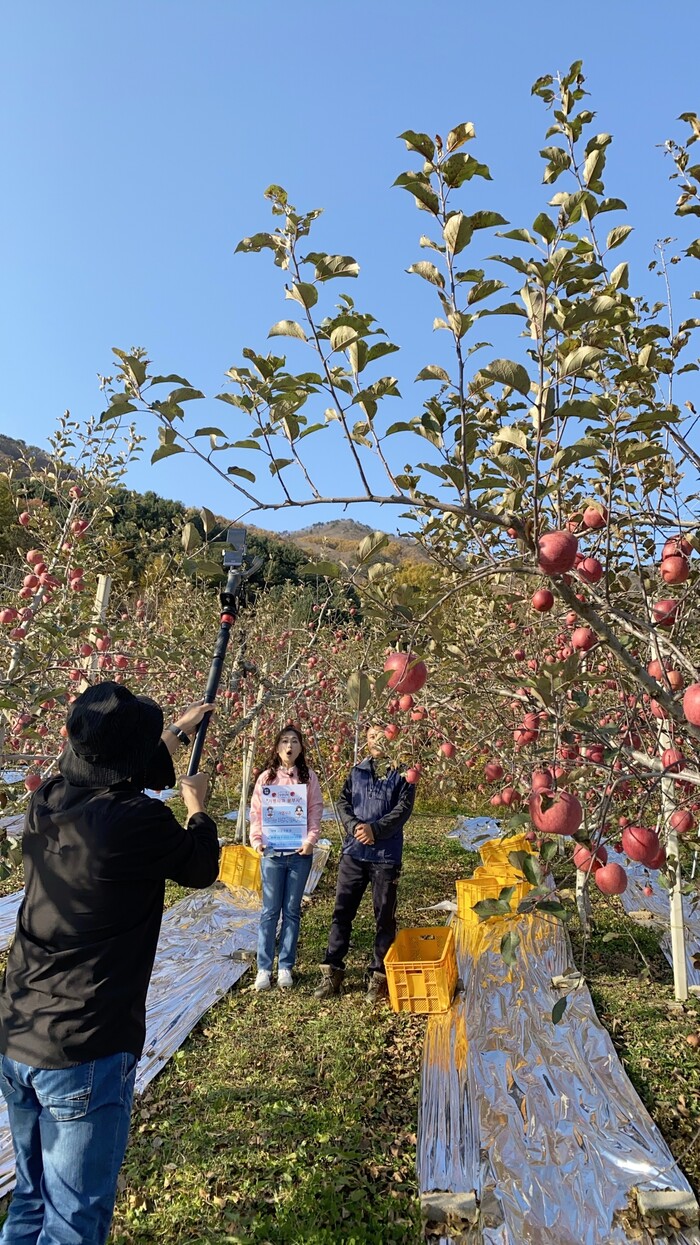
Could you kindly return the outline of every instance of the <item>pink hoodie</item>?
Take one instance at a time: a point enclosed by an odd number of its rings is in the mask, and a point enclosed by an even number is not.
[[[314,845],[319,838],[323,808],[323,799],[318,778],[314,770],[310,769],[307,790],[307,833],[305,843]],[[250,824],[250,844],[256,849],[262,846],[262,830],[261,797],[262,787],[268,782],[266,769],[257,779],[251,799]],[[280,766],[273,781],[275,785],[286,786],[300,785],[296,765],[290,771]]]

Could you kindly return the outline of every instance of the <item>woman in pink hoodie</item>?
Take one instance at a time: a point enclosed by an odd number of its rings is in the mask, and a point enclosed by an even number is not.
[[[270,756],[257,779],[251,800],[250,842],[262,855],[263,904],[258,935],[256,991],[270,989],[278,921],[281,912],[282,924],[278,957],[278,989],[289,989],[293,986],[292,971],[295,963],[300,924],[302,898],[311,867],[313,848],[319,837],[323,807],[323,801],[318,776],[306,763],[303,737],[296,727],[287,724],[277,736]]]

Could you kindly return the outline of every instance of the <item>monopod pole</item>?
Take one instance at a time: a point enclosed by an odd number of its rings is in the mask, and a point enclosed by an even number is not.
[[[236,597],[241,585],[241,577],[239,572],[231,572],[228,577],[226,590],[222,597],[231,591],[234,601],[233,608],[224,608],[220,618],[220,625],[204,696],[204,703],[213,703],[219,687],[232,624],[235,620],[237,609]],[[207,713],[197,728],[187,773],[189,777],[198,771],[211,714]]]
[[[226,585],[220,596],[221,608],[220,625],[204,696],[204,703],[213,703],[219,687],[231,629],[239,610],[239,598],[244,581],[256,572],[263,560],[258,558],[250,568],[243,570],[246,535],[245,529],[230,529],[226,542],[233,547],[224,553],[224,563],[229,569]],[[207,713],[198,726],[186,775],[191,776],[198,771],[211,713]]]

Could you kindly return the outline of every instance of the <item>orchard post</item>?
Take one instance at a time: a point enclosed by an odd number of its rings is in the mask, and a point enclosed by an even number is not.
[[[99,655],[95,647],[98,636],[96,628],[100,625],[105,623],[111,590],[112,579],[109,575],[99,574],[98,579],[93,611],[93,622],[89,637],[89,641],[92,647],[92,653],[83,661],[85,673],[80,683],[80,692],[84,691],[91,684],[98,669]]]
[[[674,782],[670,776],[662,776],[661,781],[661,817],[666,829],[666,848],[667,858],[675,861],[673,872],[673,882],[669,895],[669,910],[671,945],[674,982],[674,993],[677,1001],[684,1002],[688,997],[685,930],[681,886],[682,881],[680,863],[678,836],[676,830],[671,822],[671,815],[675,809]],[[667,731],[662,728],[659,735],[659,744],[661,752],[672,747],[672,741]]]

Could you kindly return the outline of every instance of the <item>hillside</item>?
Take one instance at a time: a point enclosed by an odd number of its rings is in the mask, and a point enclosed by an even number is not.
[[[275,533],[253,524],[248,525],[251,548],[267,557],[266,581],[270,583],[269,571],[273,569],[272,582],[280,582],[289,577],[296,579],[296,573],[305,560],[342,561],[350,565],[355,563],[359,542],[375,529],[345,516],[340,519],[315,523],[300,529]],[[184,506],[181,502],[163,498],[151,490],[143,494],[120,487],[116,490],[113,522],[114,534],[120,541],[134,578],[139,579],[149,559],[178,543],[184,523],[197,517],[196,509]],[[427,557],[419,545],[410,538],[390,534],[390,540],[381,557],[397,566],[408,566],[426,561]],[[39,467],[45,467],[51,461],[44,450],[5,435],[0,435],[0,470],[4,460],[33,459]],[[232,522],[224,516],[216,515],[222,531]],[[152,537],[147,543],[142,540],[144,532]]]
[[[328,560],[340,559],[352,565],[356,557],[358,543],[375,530],[369,526],[347,518],[313,524],[298,530],[279,533],[277,538],[292,543],[311,556]],[[427,556],[419,545],[410,538],[390,534],[390,543],[382,552],[382,557],[396,565],[428,561]]]

